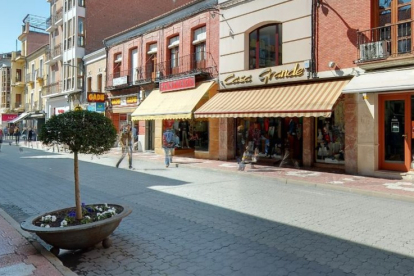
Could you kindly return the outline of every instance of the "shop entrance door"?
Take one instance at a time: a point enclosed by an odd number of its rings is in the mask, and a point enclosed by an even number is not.
[[[398,94],[396,95],[379,95],[379,165],[380,169],[400,171],[408,171],[410,167],[411,159],[411,94]]]

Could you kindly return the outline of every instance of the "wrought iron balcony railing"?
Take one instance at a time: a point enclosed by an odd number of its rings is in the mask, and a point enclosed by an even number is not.
[[[413,39],[412,32],[414,19],[403,23],[391,24],[386,26],[373,28],[371,29],[357,32],[358,60],[359,63],[367,62],[386,59],[390,57],[396,57],[409,55],[413,55]]]
[[[155,80],[161,80],[176,77],[182,75],[190,75],[205,74],[209,75],[213,77],[218,75],[217,66],[210,52],[200,52],[169,60],[157,64],[155,70]]]
[[[42,95],[45,96],[53,94],[61,93],[62,91],[62,81],[57,81],[59,82],[56,82],[46,85],[42,87]]]

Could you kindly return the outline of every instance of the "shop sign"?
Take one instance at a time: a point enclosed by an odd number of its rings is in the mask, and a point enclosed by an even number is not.
[[[121,105],[121,98],[115,98],[110,100],[112,101],[111,102],[112,106]]]
[[[138,97],[136,96],[131,96],[126,98],[126,103],[129,104],[136,104],[138,101]]]
[[[105,104],[103,103],[96,103],[96,112],[104,112],[105,110]]]
[[[2,122],[5,122],[10,121],[18,117],[18,114],[2,114]]]
[[[128,76],[124,76],[122,77],[114,78],[113,81],[113,86],[115,86],[124,85],[128,83]]]
[[[238,73],[234,73],[227,75],[225,75],[222,84],[223,88],[230,88],[250,86],[255,86],[274,83],[303,80],[306,79],[305,69],[298,62],[292,69],[292,65],[288,65],[278,66],[261,69],[251,70]]]
[[[168,92],[173,91],[187,89],[196,87],[195,86],[195,77],[193,76],[189,77],[175,80],[160,82],[159,86],[161,92]]]
[[[88,102],[105,102],[105,95],[104,93],[88,92],[87,94],[87,98]]]
[[[87,106],[87,110],[90,111],[95,112],[96,110],[96,103],[92,103]]]
[[[63,114],[64,113],[68,111],[69,111],[69,107],[67,106],[63,107],[56,107],[55,110],[55,115]]]

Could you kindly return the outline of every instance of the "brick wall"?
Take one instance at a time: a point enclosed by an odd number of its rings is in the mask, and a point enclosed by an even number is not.
[[[108,56],[107,73],[109,78],[113,71],[114,59],[116,54],[121,53],[123,58],[120,67],[120,72],[128,72],[130,64],[130,54],[131,50],[137,48],[138,50],[138,66],[144,66],[147,59],[147,54],[150,44],[157,43],[158,52],[157,53],[157,63],[159,63],[169,59],[168,42],[170,38],[177,35],[180,37],[179,52],[179,56],[182,57],[189,55],[193,53],[193,47],[192,43],[193,39],[193,30],[206,25],[206,51],[212,54],[207,59],[212,58],[218,70],[219,54],[219,49],[218,45],[219,41],[219,17],[212,18],[208,11],[207,11],[167,27],[147,34],[125,42],[121,44],[111,47],[108,52]]]
[[[85,28],[87,32],[87,35],[85,39],[86,45],[85,49],[87,54],[103,47],[102,43],[103,39],[153,18],[159,15],[181,6],[193,0],[154,0],[148,1],[126,0],[119,1],[109,0],[88,0],[87,3]]]
[[[337,69],[342,69],[355,67],[354,61],[357,59],[357,30],[366,30],[370,28],[371,8],[371,1],[367,0],[363,1],[359,0],[346,0],[348,1],[338,0],[329,1],[323,0],[317,11],[317,51],[316,55],[317,61],[317,71],[323,71],[332,70],[328,66],[329,61],[334,61],[338,67]]]
[[[27,51],[26,56],[28,56],[29,55],[43,46],[49,43],[49,35],[47,34],[33,32],[29,32],[27,35]]]

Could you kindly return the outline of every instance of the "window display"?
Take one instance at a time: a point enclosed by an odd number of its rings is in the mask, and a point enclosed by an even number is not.
[[[177,146],[176,149],[194,149],[198,151],[208,151],[209,139],[209,135],[208,131],[209,127],[208,125],[208,121],[184,120],[163,120],[163,133],[167,128],[172,128],[174,131],[176,136],[175,137]]]
[[[334,108],[332,114],[330,118],[321,117],[316,119],[316,123],[315,134],[316,138],[315,140],[316,162],[344,164],[345,157],[344,154],[345,131],[344,118],[344,102],[343,98],[339,98]]]

